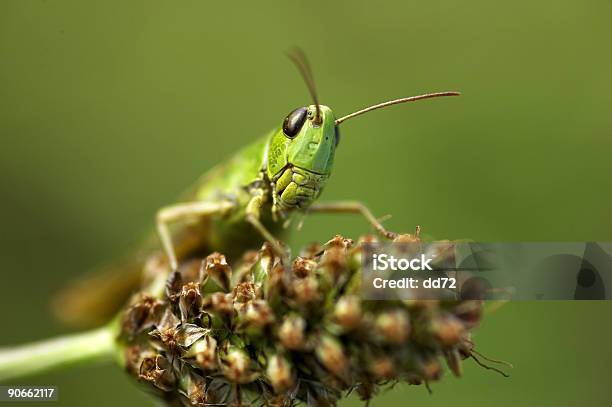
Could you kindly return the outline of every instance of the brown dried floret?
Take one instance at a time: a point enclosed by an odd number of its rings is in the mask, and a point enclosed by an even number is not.
[[[292,282],[292,291],[296,300],[300,304],[305,304],[316,301],[320,298],[319,287],[319,281],[313,276],[300,279],[294,279]]]
[[[387,343],[396,345],[400,345],[407,341],[410,334],[410,321],[408,316],[405,311],[399,309],[395,310],[382,312],[376,319],[375,324],[376,331],[382,340]]]
[[[240,384],[249,383],[255,380],[260,374],[253,369],[254,365],[248,355],[242,350],[232,347],[226,353],[221,359],[221,371],[231,382]]]
[[[348,359],[340,342],[331,336],[326,334],[320,337],[315,348],[315,352],[318,359],[325,368],[331,372],[339,376],[343,376],[346,374],[348,367]]]
[[[165,303],[161,300],[146,294],[141,294],[136,297],[134,302],[128,307],[123,316],[122,321],[122,332],[130,337],[132,337],[139,332],[150,328],[158,322],[162,315],[165,309]]]
[[[213,253],[200,262],[196,257],[182,263],[177,271],[169,272],[165,291],[159,298],[148,295],[137,295],[122,316],[121,339],[125,344],[125,359],[128,372],[157,389],[163,390],[167,401],[194,406],[217,405],[240,405],[295,406],[298,400],[316,406],[334,406],[340,397],[354,389],[364,401],[374,396],[383,384],[398,381],[419,384],[441,379],[443,361],[456,376],[462,375],[462,360],[471,357],[479,364],[469,330],[479,324],[482,314],[482,302],[460,300],[382,301],[364,301],[361,295],[361,247],[339,235],[323,245],[313,245],[301,251],[301,256],[291,261],[288,256],[280,257],[268,243],[259,251],[246,253],[236,264],[230,265],[222,254]],[[419,241],[417,235],[399,235],[396,241],[414,243]],[[377,241],[375,236],[363,236],[360,243]]]
[[[396,371],[393,362],[391,358],[382,356],[376,358],[372,361],[370,365],[369,370],[374,376],[375,380],[391,379],[396,376]]]
[[[277,355],[272,355],[269,359],[266,373],[275,392],[280,393],[289,389],[294,385],[295,381],[291,365],[284,357]]]
[[[228,264],[225,256],[217,252],[215,252],[206,257],[206,258],[202,263],[202,270],[208,278],[204,277],[213,281],[224,291],[229,292],[232,273],[231,267]],[[207,282],[204,284],[208,284],[208,280]]]
[[[249,302],[246,307],[246,311],[244,313],[244,320],[247,325],[251,327],[257,328],[261,328],[273,322],[275,318],[272,310],[266,301],[262,300],[255,300]]]
[[[235,303],[240,304],[245,304],[257,298],[257,289],[254,283],[250,282],[242,282],[237,284],[233,291],[233,298]]]
[[[301,278],[307,277],[313,273],[316,267],[317,263],[313,260],[301,257],[297,257],[294,261],[292,267],[293,272],[296,277]]]
[[[306,343],[306,322],[300,315],[296,315],[286,317],[280,326],[278,333],[278,337],[281,343],[286,349],[295,350],[303,348]]]
[[[362,320],[362,315],[361,302],[360,298],[354,295],[347,295],[339,298],[334,308],[334,318],[344,329],[349,330],[358,326]]]
[[[190,348],[185,354],[183,358],[191,363],[195,364],[203,369],[210,370],[215,369],[217,365],[217,341],[213,336],[208,333],[195,341]]]
[[[420,371],[423,377],[427,381],[431,381],[438,380],[441,378],[443,371],[442,366],[438,360],[434,358],[427,358],[421,362],[420,367]]]
[[[465,326],[462,321],[450,314],[444,314],[446,315],[441,315],[431,321],[430,330],[435,339],[443,346],[447,347],[455,345],[460,341],[465,330]]]
[[[185,396],[186,396],[190,406],[201,407],[210,406],[214,404],[213,400],[209,399],[207,384],[204,378],[190,371],[187,384],[184,386],[187,388]]]
[[[154,356],[145,358],[142,362],[139,372],[139,378],[145,381],[152,383],[155,387],[164,391],[168,392],[174,389],[176,384],[177,379],[170,363],[164,356],[158,354]]]
[[[197,282],[191,282],[182,286],[179,296],[179,307],[181,315],[181,320],[185,321],[192,317],[196,317],[200,315],[202,309],[203,301],[200,290],[200,284]]]
[[[217,292],[206,296],[203,300],[203,308],[210,311],[214,312],[218,314],[232,314],[234,309],[233,306],[233,298],[232,294],[228,294],[221,292]]]
[[[462,368],[461,361],[462,359],[459,350],[455,349],[450,349],[445,352],[444,355],[446,359],[449,368],[456,377],[462,377]]]

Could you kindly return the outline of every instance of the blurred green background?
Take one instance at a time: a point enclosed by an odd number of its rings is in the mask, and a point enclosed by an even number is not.
[[[202,172],[276,125],[295,107],[310,103],[304,84],[282,52],[295,45],[305,48],[312,62],[321,100],[341,115],[385,99],[438,90],[461,90],[464,96],[381,110],[344,124],[334,172],[322,199],[363,199],[377,215],[393,214],[386,224],[391,230],[411,231],[419,223],[425,234],[439,238],[469,238],[486,241],[556,241],[611,240],[612,120],[612,55],[610,51],[612,3],[608,1],[403,1],[379,3],[370,1],[248,2],[226,5],[222,2],[3,0],[0,5],[0,318],[0,346],[46,337],[68,331],[52,318],[47,307],[52,294],[68,280],[121,253],[150,229],[156,208],[169,203]],[[611,302],[512,303],[486,318],[475,339],[481,352],[516,364],[509,380],[467,362],[465,377],[459,380],[447,375],[430,396],[423,387],[401,386],[373,401],[372,405],[609,406],[612,402]],[[18,382],[59,385],[61,406],[153,405],[118,368],[94,366],[36,377]],[[294,244],[326,239],[338,232],[352,237],[369,230],[360,218],[311,216]],[[356,398],[341,405],[358,405]]]

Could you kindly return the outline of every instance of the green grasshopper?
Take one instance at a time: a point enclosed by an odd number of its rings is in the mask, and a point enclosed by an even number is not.
[[[339,126],[345,121],[374,110],[397,104],[438,97],[460,95],[456,92],[439,92],[392,100],[371,106],[338,118],[330,107],[319,104],[310,67],[303,53],[299,50],[288,54],[299,70],[309,90],[313,104],[295,109],[286,116],[280,126],[240,151],[228,161],[205,174],[191,191],[188,201],[167,206],[159,210],[156,217],[157,231],[170,267],[174,271],[183,260],[217,251],[231,258],[249,249],[260,247],[267,240],[277,252],[285,250],[279,240],[286,234],[288,221],[297,213],[317,213],[324,212],[361,214],[384,238],[393,239],[397,235],[385,229],[368,208],[358,201],[321,203],[316,203],[331,174],[336,150],[340,140]],[[64,319],[80,321],[84,315],[99,312],[101,304],[108,305],[108,296],[104,293],[107,281],[98,278],[96,285],[100,288],[95,296],[78,296],[79,284],[60,298],[59,312]],[[140,274],[144,263],[133,257],[117,268],[124,270],[116,279],[123,278],[123,291],[128,291],[132,285],[126,275]]]

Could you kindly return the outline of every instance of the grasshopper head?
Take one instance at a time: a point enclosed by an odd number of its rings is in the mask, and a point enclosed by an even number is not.
[[[321,105],[311,105],[293,110],[285,119],[282,126],[273,135],[268,146],[267,159],[267,174],[275,186],[275,201],[281,210],[287,210],[307,207],[319,196],[332,169],[335,152],[339,139],[339,134],[335,122],[336,118],[329,107]]]
[[[302,75],[314,103],[311,105],[293,110],[285,119],[282,127],[273,133],[266,150],[266,168],[267,174],[273,185],[274,201],[273,213],[283,213],[289,210],[308,207],[320,194],[331,172],[336,148],[339,141],[338,126],[345,121],[371,111],[402,103],[444,96],[458,96],[459,92],[440,92],[396,99],[372,105],[337,119],[330,108],[319,104],[312,73],[307,58],[299,48],[288,54]]]

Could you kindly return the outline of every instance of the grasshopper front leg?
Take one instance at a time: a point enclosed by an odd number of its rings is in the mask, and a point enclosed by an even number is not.
[[[225,213],[236,206],[233,202],[229,201],[212,202],[202,201],[197,202],[191,202],[174,205],[160,209],[156,216],[157,230],[165,252],[168,258],[173,271],[178,270],[178,263],[168,225],[169,223],[181,220],[192,219],[196,217],[205,217]]]
[[[359,201],[341,201],[339,202],[319,203],[311,205],[307,210],[307,213],[319,212],[320,213],[355,213],[360,214],[383,236],[388,239],[395,239],[398,235],[397,233],[389,231],[380,223],[378,219],[374,217],[369,209]]]
[[[282,247],[273,235],[264,225],[260,220],[261,209],[264,202],[264,191],[259,189],[253,191],[253,196],[249,201],[246,208],[246,220],[261,234],[264,239],[270,243],[277,254],[281,255],[285,252]]]

